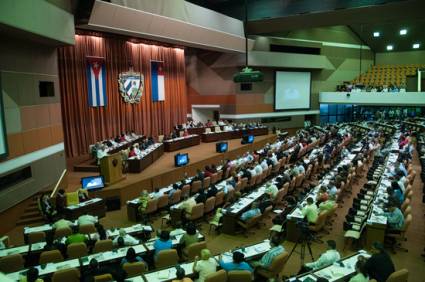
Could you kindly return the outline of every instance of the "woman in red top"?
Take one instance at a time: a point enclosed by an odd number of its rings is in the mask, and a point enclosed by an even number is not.
[[[130,148],[129,157],[128,155],[129,158],[134,157],[138,156],[137,155],[135,151],[135,150],[134,146],[131,146]]]
[[[318,194],[316,199],[317,203],[315,204],[319,205],[319,204],[328,200],[329,196],[327,192],[327,188],[325,186],[321,186],[321,187]]]

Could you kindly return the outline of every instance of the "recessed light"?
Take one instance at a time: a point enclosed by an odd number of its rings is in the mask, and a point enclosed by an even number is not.
[[[386,49],[389,51],[393,50],[393,45],[387,45]]]
[[[413,46],[413,49],[419,49],[420,48],[420,44],[418,43],[414,43],[416,44],[413,44],[412,48]]]
[[[380,32],[373,32],[373,36],[375,37],[379,37],[380,36]]]
[[[401,29],[399,33],[401,34],[399,35],[406,35],[407,33],[407,29]]]

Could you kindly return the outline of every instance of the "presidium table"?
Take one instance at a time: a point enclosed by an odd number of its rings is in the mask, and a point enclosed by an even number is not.
[[[226,131],[205,133],[201,134],[202,142],[206,143],[211,142],[215,142],[223,140],[236,139],[241,138],[245,135],[255,135],[253,136],[267,135],[268,133],[268,127],[255,127],[257,128],[247,129],[240,129],[228,131]]]
[[[198,135],[194,134],[188,136],[175,138],[173,139],[163,141],[164,145],[164,149],[166,152],[170,152],[197,145],[201,144],[200,143],[200,136]]]
[[[131,158],[127,160],[128,164],[128,172],[133,173],[139,173],[145,169],[153,163],[158,159],[164,154],[164,145],[161,143],[156,143],[152,149],[147,152],[147,154],[140,158]]]

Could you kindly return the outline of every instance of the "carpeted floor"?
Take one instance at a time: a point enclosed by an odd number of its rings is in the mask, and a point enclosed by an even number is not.
[[[413,163],[414,169],[418,172],[413,185],[414,195],[412,203],[412,209],[413,221],[407,234],[408,241],[403,245],[408,249],[408,253],[400,252],[391,255],[397,269],[406,268],[409,270],[409,281],[425,281],[425,263],[421,256],[424,246],[425,248],[424,211],[422,200],[422,188],[423,184],[420,178],[420,166],[417,155],[415,152]],[[226,251],[240,246],[254,243],[263,240],[269,236],[269,229],[272,224],[270,220],[264,224],[266,225],[252,231],[256,232],[247,238],[242,235],[232,236],[213,232],[208,234],[209,227],[207,223],[202,224],[201,231],[206,237],[208,247],[214,254]],[[342,252],[344,241],[344,234],[342,226],[346,214],[352,203],[352,196],[347,196],[342,207],[337,210],[337,216],[330,233],[322,238],[325,241],[329,239],[335,239],[342,256],[346,256],[356,251],[348,249]],[[127,221],[127,212],[125,207],[118,211],[108,212],[106,217],[101,219],[101,223],[107,228],[128,226],[135,223]],[[300,268],[300,254],[294,253],[287,263],[282,275],[289,276],[294,275]],[[22,244],[22,228],[17,228],[7,234],[10,236],[12,244]],[[313,258],[317,259],[321,253],[325,250],[325,244],[312,243]],[[358,184],[353,187],[353,195],[356,195],[361,186],[366,182],[364,176]],[[155,229],[159,229],[161,224],[161,218],[159,214],[153,221],[153,225]],[[289,252],[295,244],[290,242],[284,242],[283,245]],[[310,260],[308,253],[306,256],[306,263]]]

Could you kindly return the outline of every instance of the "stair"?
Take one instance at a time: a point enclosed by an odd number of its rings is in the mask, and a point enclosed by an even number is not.
[[[18,221],[17,220],[16,226],[20,226],[24,225],[26,226],[37,225],[41,225],[45,223],[45,220],[38,209],[37,200],[43,193],[48,192],[52,192],[50,191],[43,191],[36,194],[32,197],[32,202],[26,207],[24,212]]]

